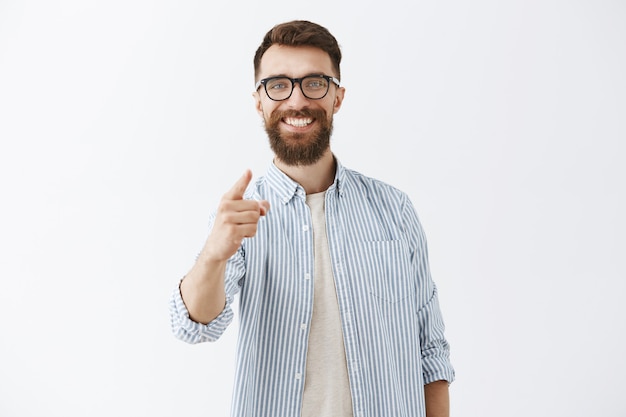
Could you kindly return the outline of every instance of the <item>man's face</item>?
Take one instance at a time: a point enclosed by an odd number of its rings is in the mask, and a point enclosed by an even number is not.
[[[263,119],[272,149],[279,160],[288,165],[310,165],[318,161],[329,148],[333,116],[340,108],[345,91],[331,82],[327,95],[323,99],[313,100],[304,96],[298,83],[296,84],[290,98],[282,101],[273,101],[267,95],[262,85],[254,94],[257,111]],[[259,72],[259,79],[277,76],[285,76],[291,78],[300,78],[308,75],[319,74],[335,76],[329,55],[321,49],[312,47],[296,47],[277,45],[272,45],[262,57]]]

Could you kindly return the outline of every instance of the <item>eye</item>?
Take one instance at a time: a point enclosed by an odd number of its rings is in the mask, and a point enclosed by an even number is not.
[[[308,89],[320,89],[325,88],[327,83],[325,79],[321,78],[315,78],[313,79],[308,79],[307,78],[305,87]]]
[[[289,80],[285,79],[275,79],[267,82],[266,85],[267,88],[276,91],[278,91],[286,89],[291,88],[291,83]]]

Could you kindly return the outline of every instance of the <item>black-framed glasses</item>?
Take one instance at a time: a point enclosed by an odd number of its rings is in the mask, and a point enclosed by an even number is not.
[[[262,84],[268,96],[271,100],[280,101],[288,99],[292,94],[296,83],[298,83],[303,94],[307,99],[318,100],[324,98],[329,90],[331,80],[339,87],[340,83],[338,79],[334,77],[320,74],[310,75],[300,78],[291,78],[283,76],[278,76],[262,79],[256,83],[255,90],[257,90]]]

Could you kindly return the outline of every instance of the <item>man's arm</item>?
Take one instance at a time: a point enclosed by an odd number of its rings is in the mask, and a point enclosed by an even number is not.
[[[444,380],[442,381],[435,381],[424,386],[424,390],[426,410],[426,417],[449,417],[449,382]]]
[[[205,255],[203,250],[192,268],[182,281],[180,285],[181,296],[189,313],[189,318],[194,321],[203,324],[207,324],[217,317],[223,310],[225,303],[224,276],[226,265],[226,261],[213,261]]]
[[[182,281],[180,286],[181,296],[192,320],[203,324],[207,324],[217,317],[223,311],[226,299],[224,277],[227,260],[240,248],[243,238],[255,236],[260,217],[265,215],[269,209],[269,203],[265,201],[244,200],[243,195],[252,177],[251,171],[247,170],[244,174],[223,197],[218,208],[214,224],[206,243],[194,265]]]
[[[403,210],[409,244],[414,249],[413,256],[413,261],[416,265],[417,275],[417,284],[420,306],[418,313],[423,379],[427,382],[424,386],[425,405],[427,417],[449,417],[449,383],[454,380],[454,370],[449,359],[449,346],[444,336],[444,324],[439,305],[436,287],[430,275],[426,237],[413,206],[407,198]]]

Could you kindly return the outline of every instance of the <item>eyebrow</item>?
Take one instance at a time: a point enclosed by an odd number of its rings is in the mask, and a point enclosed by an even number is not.
[[[261,78],[261,79],[274,78],[279,77],[283,77],[291,79],[296,78],[304,78],[310,76],[318,76],[322,75],[334,77],[335,76],[325,74],[324,72],[312,72],[304,75],[300,77],[292,77],[288,75],[284,74],[270,75],[271,76]]]

